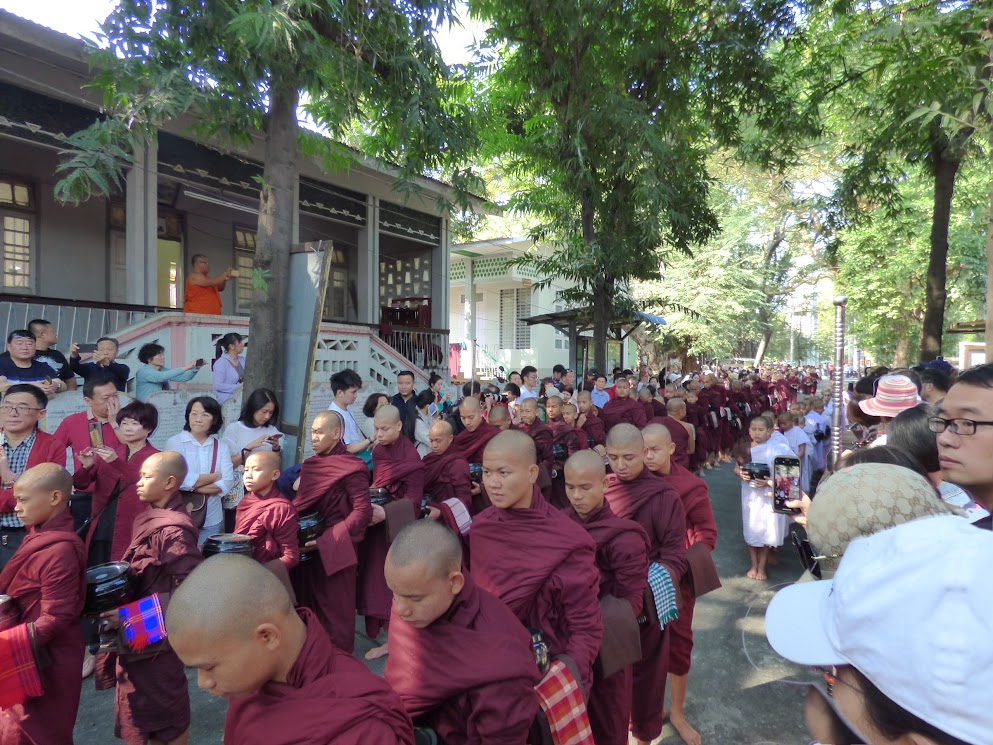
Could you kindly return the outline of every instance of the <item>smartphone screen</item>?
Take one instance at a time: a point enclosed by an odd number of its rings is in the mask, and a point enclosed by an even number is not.
[[[92,447],[98,448],[102,448],[104,445],[102,425],[99,421],[89,421],[89,434]]]
[[[778,513],[793,515],[799,513],[799,509],[786,507],[786,501],[801,499],[800,481],[801,477],[801,463],[799,459],[792,457],[779,456],[774,459],[773,468],[774,491],[773,498],[773,510]]]
[[[82,353],[90,353],[95,352],[97,348],[97,344],[82,343],[77,345],[78,351]]]

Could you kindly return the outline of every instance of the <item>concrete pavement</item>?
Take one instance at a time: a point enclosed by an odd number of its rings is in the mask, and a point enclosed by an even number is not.
[[[811,741],[803,724],[804,690],[778,681],[811,677],[779,658],[769,647],[764,636],[763,614],[776,585],[792,582],[800,573],[799,563],[790,546],[779,551],[780,564],[769,568],[769,581],[762,583],[747,579],[748,553],[742,538],[739,484],[728,464],[706,474],[720,535],[715,560],[725,587],[698,600],[695,616],[695,645],[686,712],[689,719],[699,729],[706,745],[805,745]],[[82,702],[75,730],[76,745],[106,745],[113,742],[114,691],[95,692],[92,679],[84,681]],[[221,745],[226,702],[203,693],[196,686],[196,675],[190,672],[192,712],[191,745]],[[658,744],[677,745],[682,742],[668,723]],[[357,654],[362,655],[373,644],[357,629]],[[370,665],[374,671],[382,675],[385,660]]]

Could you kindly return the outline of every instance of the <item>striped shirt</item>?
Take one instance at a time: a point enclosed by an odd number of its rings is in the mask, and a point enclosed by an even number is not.
[[[36,439],[36,431],[34,431],[15,447],[11,447],[6,437],[3,437],[2,444],[3,451],[7,459],[9,470],[19,477],[26,470],[29,457]],[[0,528],[23,528],[24,525],[14,512],[9,513],[0,513]]]

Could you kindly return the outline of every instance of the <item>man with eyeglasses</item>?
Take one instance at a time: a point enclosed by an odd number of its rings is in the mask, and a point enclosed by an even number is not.
[[[14,483],[28,469],[41,463],[50,462],[65,468],[66,462],[66,450],[53,436],[38,429],[38,423],[47,408],[47,398],[36,386],[29,384],[13,384],[7,390],[0,408],[0,420],[4,429],[0,438],[0,523],[0,569],[10,560],[27,535],[27,529],[15,514]]]
[[[58,378],[51,367],[35,358],[37,349],[34,335],[29,330],[15,330],[8,335],[7,342],[8,355],[0,356],[0,393],[4,393],[13,384],[30,384],[41,390],[46,396],[50,397],[67,389],[66,383]]]
[[[961,373],[938,407],[938,416],[929,420],[930,430],[936,433],[940,464],[944,478],[968,491],[974,500],[988,511],[993,512],[993,364],[983,364]]]

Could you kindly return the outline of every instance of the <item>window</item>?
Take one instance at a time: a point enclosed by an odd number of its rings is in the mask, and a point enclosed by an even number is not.
[[[556,327],[554,334],[554,346],[556,350],[569,350],[569,338],[567,334]],[[563,304],[556,304],[553,309],[557,313],[568,310]]]
[[[34,209],[33,188],[26,183],[11,179],[0,178],[0,217],[3,229],[2,236],[3,289],[12,289],[24,292],[33,291],[32,270],[32,238],[33,216],[24,211]]]
[[[529,349],[531,344],[530,333],[530,326],[522,320],[531,316],[531,288],[500,290],[500,349]]]
[[[345,251],[340,248],[332,248],[332,261],[323,317],[330,319],[343,321],[347,320],[347,290],[348,274],[347,257]]]
[[[250,313],[253,292],[252,281],[256,243],[256,232],[248,229],[235,227],[234,240],[234,267],[239,273],[235,290],[235,297],[236,313],[243,314]]]

